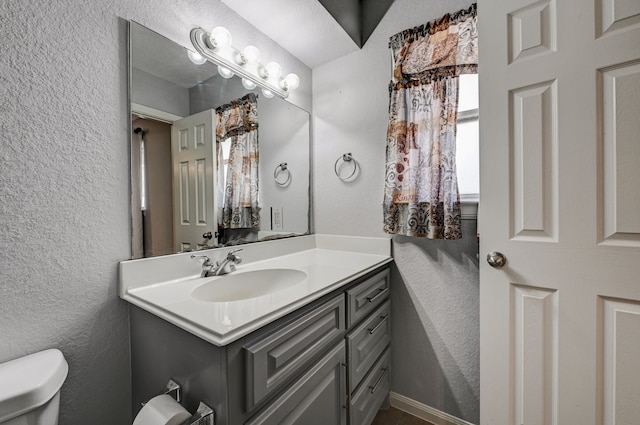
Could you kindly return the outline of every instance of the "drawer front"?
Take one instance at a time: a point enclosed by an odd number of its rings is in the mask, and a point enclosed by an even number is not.
[[[347,337],[347,342],[349,369],[349,389],[350,393],[356,390],[365,376],[376,361],[390,343],[390,301],[388,300],[367,318],[353,331]]]
[[[381,357],[379,358],[363,381],[362,384],[353,396],[350,405],[350,425],[369,425],[373,420],[389,392],[389,377],[390,355],[390,348],[387,348]]]
[[[348,314],[347,322],[349,327],[353,326],[365,317],[389,297],[389,270],[387,269],[353,288],[346,291],[347,295]]]
[[[292,425],[346,425],[347,418],[344,364],[345,360],[344,341],[340,343],[332,349],[306,373],[296,381],[283,393],[270,402],[265,409],[246,422],[246,425],[278,425],[286,423]]]
[[[344,297],[340,295],[325,303],[284,327],[260,340],[249,344],[242,347],[245,355],[247,411],[252,410],[256,405],[310,365],[310,361],[319,355],[344,334],[345,328],[345,312]]]

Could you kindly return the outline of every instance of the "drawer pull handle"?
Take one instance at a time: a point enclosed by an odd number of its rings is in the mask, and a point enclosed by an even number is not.
[[[385,376],[388,372],[388,368],[381,368],[382,372],[381,374],[373,385],[369,387],[370,389],[370,393],[373,394],[375,393],[382,381]]]
[[[388,290],[388,287],[384,287],[386,288],[381,288],[377,289],[380,291],[377,294],[372,297],[368,297],[365,299],[367,299],[369,303],[373,302],[378,298],[385,294]]]
[[[373,334],[388,318],[389,314],[387,314],[385,315],[380,317],[381,320],[372,328],[369,329],[369,334]]]

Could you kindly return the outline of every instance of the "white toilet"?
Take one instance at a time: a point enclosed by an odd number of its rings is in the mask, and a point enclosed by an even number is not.
[[[68,365],[61,352],[56,349],[49,349],[4,363],[0,363],[0,425],[58,425],[60,389],[67,376],[68,370]]]

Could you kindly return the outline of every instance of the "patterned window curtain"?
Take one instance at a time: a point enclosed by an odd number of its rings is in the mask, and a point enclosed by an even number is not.
[[[406,30],[391,37],[390,44],[393,60],[393,78],[390,84],[389,121],[387,135],[386,162],[386,174],[383,209],[384,213],[384,231],[388,233],[437,239],[461,239],[461,209],[457,183],[455,156],[456,150],[456,131],[459,75],[467,73],[477,73],[477,54],[476,3],[469,8],[443,17],[416,28]]]
[[[221,151],[219,147],[222,142],[230,138],[231,142],[227,173],[224,185],[224,198],[220,224],[222,228],[233,229],[260,228],[260,219],[258,201],[258,187],[259,179],[258,175],[259,153],[257,105],[257,96],[251,93],[226,105],[221,106],[216,109],[216,128],[217,152]]]

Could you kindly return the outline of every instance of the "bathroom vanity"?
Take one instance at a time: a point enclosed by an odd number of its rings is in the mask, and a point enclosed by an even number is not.
[[[216,301],[208,301],[202,286],[223,284],[225,276],[211,280],[198,277],[198,264],[184,255],[121,262],[121,297],[130,302],[131,341],[134,415],[142,403],[160,392],[170,377],[181,384],[184,392],[184,406],[192,412],[202,400],[216,411],[216,424],[226,425],[291,423],[308,425],[319,424],[369,424],[389,393],[390,327],[389,271],[389,239],[353,238],[312,235],[293,239],[252,245],[243,253],[248,261],[227,277],[236,276],[228,282],[240,286],[243,274],[260,286],[259,277],[263,272],[265,286],[274,288],[272,292],[261,293],[254,288],[243,289],[244,296],[223,290],[206,292]],[[277,278],[282,270],[298,270],[307,275],[302,281],[284,287],[268,282]],[[191,271],[187,278],[172,278],[171,273],[179,274],[183,265],[189,266]],[[144,268],[165,278],[156,282],[144,273]],[[226,250],[218,250],[210,256],[219,258]],[[163,258],[174,266],[159,263]]]

